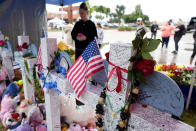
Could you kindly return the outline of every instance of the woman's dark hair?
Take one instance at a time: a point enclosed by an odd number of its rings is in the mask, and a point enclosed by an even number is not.
[[[171,25],[171,21],[168,21],[168,25]]]
[[[102,28],[101,24],[99,23],[96,24],[101,28]]]
[[[83,2],[82,4],[81,2],[80,9],[86,10],[87,12],[88,8],[85,2]]]

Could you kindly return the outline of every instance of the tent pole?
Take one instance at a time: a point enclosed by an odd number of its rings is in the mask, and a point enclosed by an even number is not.
[[[62,20],[64,21],[63,9],[63,5],[62,7],[62,12],[61,17],[62,15]],[[64,39],[63,34],[63,22],[62,25],[62,41]]]
[[[192,76],[192,80],[191,85],[189,91],[188,97],[186,105],[186,110],[188,110],[191,98],[192,94],[192,92],[195,80],[196,70],[196,63],[195,61],[195,66],[194,71]]]

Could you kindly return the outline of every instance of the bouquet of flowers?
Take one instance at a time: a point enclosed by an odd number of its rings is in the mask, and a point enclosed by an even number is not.
[[[58,50],[60,51],[64,51],[68,53],[72,60],[73,63],[75,60],[75,51],[66,44],[64,42],[60,41],[57,46]]]
[[[155,66],[155,70],[159,71],[167,75],[171,78],[177,83],[183,85],[190,85],[192,80],[192,76],[194,69],[194,67],[193,67],[177,66],[176,64],[166,65],[159,64]],[[194,84],[196,87],[196,82]]]

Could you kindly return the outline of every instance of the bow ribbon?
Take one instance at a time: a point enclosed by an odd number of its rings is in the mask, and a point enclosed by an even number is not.
[[[61,66],[55,66],[55,70],[60,73],[62,73],[65,77],[66,75],[66,68],[65,68]]]
[[[28,49],[28,44],[26,42],[21,45],[23,46],[17,45],[17,49],[18,51],[22,51],[22,47],[24,49]]]
[[[121,90],[121,79],[123,79],[122,76],[121,71],[126,72],[124,73],[128,73],[128,70],[125,69],[115,65],[109,61],[109,64],[115,67],[111,70],[111,71],[108,77],[106,85],[106,89],[111,92],[115,90],[116,90],[116,91],[118,94]],[[112,76],[115,70],[116,70],[118,79],[118,83],[116,88],[114,90],[110,90],[108,87],[108,82]]]

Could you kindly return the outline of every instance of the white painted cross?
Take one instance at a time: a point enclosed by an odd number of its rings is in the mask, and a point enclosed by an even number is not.
[[[13,79],[15,76],[13,66],[13,56],[12,52],[11,52],[7,49],[6,48],[2,48],[1,56],[2,56],[3,61],[3,65],[5,65],[7,69],[8,73],[8,77],[10,81],[13,81]]]
[[[47,130],[50,131],[59,131],[61,130],[60,119],[60,107],[58,99],[58,92],[53,90],[45,89],[44,90],[45,102],[46,110],[46,114]],[[50,62],[51,64],[52,60],[51,56],[54,57],[54,52],[57,51],[57,40],[54,38],[41,38],[41,48],[42,60],[43,72],[46,77],[47,71],[48,73],[47,67],[50,67]],[[50,78],[50,77],[51,76],[47,77]],[[48,81],[47,79],[46,81]],[[43,87],[43,84],[42,85]]]
[[[38,58],[23,58],[22,56],[20,57],[15,57],[15,61],[20,64],[21,69],[22,73],[23,84],[24,90],[25,99],[29,99],[33,102],[35,102],[34,89],[33,85],[30,84],[27,79],[25,68],[24,60],[28,61],[27,62],[27,63],[29,70],[29,76],[31,81],[33,82],[33,68],[36,63],[37,59]],[[24,43],[27,42],[25,43],[29,43],[29,36],[18,36],[18,42],[20,46]]]

